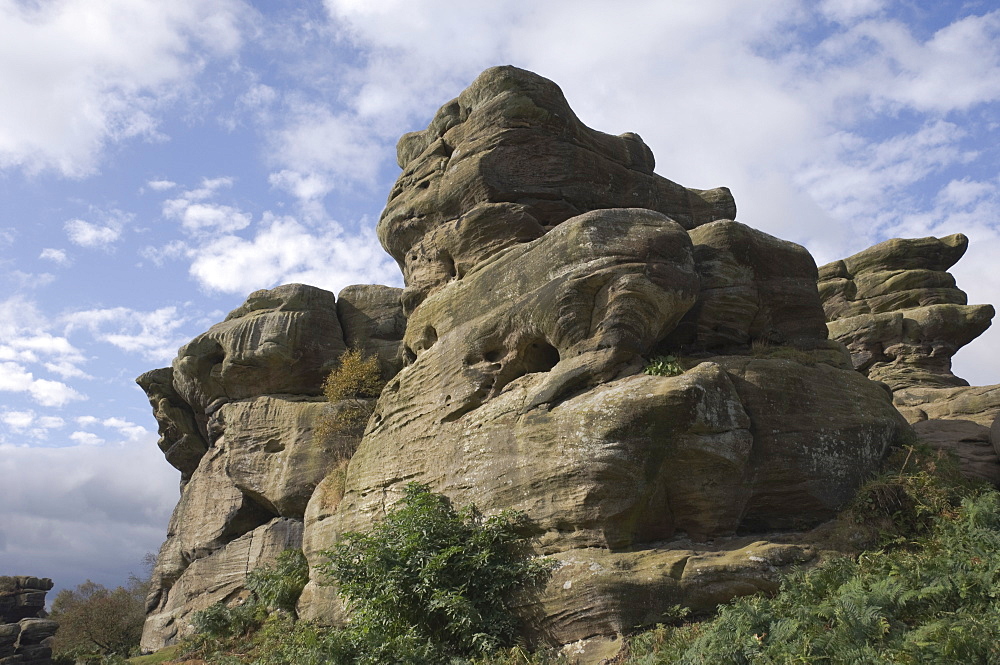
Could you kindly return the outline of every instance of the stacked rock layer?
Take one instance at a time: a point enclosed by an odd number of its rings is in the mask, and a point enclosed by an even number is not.
[[[891,239],[844,259],[820,267],[819,291],[825,308],[831,338],[846,344],[856,368],[870,378],[883,382],[892,390],[894,404],[912,424],[917,434],[928,444],[957,453],[965,474],[1000,486],[1000,385],[970,387],[967,382],[951,372],[951,359],[957,351],[988,329],[995,312],[991,304],[968,305],[966,294],[957,288],[954,277],[947,271],[962,257],[968,246],[968,238],[961,233],[941,238]]]
[[[0,665],[51,665],[51,642],[58,628],[58,622],[45,618],[45,594],[54,587],[51,579],[26,576],[0,576]]]

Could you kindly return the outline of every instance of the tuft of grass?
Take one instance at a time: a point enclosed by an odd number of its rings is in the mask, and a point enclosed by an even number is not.
[[[131,665],[158,665],[176,660],[182,655],[183,645],[176,644],[159,650],[151,654],[130,658],[127,662]]]

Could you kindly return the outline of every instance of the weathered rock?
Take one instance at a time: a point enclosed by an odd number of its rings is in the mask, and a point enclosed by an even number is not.
[[[337,296],[337,315],[343,330],[343,338],[348,348],[359,348],[365,356],[378,355],[383,380],[389,381],[404,365],[403,345],[402,341],[406,326],[406,318],[403,313],[402,302],[402,289],[378,285],[352,285],[344,288]]]
[[[600,548],[573,549],[551,556],[555,563],[552,579],[539,601],[544,617],[539,627],[542,638],[561,643],[573,642],[601,635],[613,635],[631,631],[636,627],[671,622],[671,609],[678,605],[699,613],[713,610],[717,605],[739,596],[762,592],[773,593],[778,589],[781,574],[814,559],[816,554],[809,546],[732,539],[712,545],[696,545],[685,541],[661,543],[658,547],[636,551],[615,552]]]
[[[935,448],[951,451],[958,458],[961,470],[964,476],[985,480],[1000,487],[1000,459],[990,440],[990,429],[972,421],[957,419],[934,419],[920,421],[913,424],[913,428],[922,441]]]
[[[725,220],[708,223],[689,231],[700,284],[697,301],[666,341],[668,347],[689,350],[711,350],[719,352],[736,349],[746,353],[752,340],[779,345],[788,343],[812,348],[827,341],[826,321],[816,290],[817,270],[813,259],[803,247],[774,237],[734,221]]]
[[[982,333],[990,324],[994,311],[991,305],[968,305],[965,293],[956,287],[954,279],[947,271],[965,252],[969,241],[964,235],[957,234],[943,238],[894,239],[883,242],[841,261],[820,267],[818,286],[828,322],[831,338],[843,342],[851,353],[856,367],[872,379],[884,382],[894,390],[913,387],[943,387],[969,385],[951,372],[951,359],[956,351]]]
[[[335,511],[316,505],[325,499],[318,491],[307,510],[306,532],[311,543],[331,543],[341,531],[364,529],[400,492],[407,480],[420,480],[460,504],[474,503],[487,510],[509,507],[526,511],[542,533],[537,547],[551,553],[592,548],[602,551],[659,549],[651,544],[683,531],[699,540],[747,530],[806,527],[829,517],[846,500],[891,443],[908,428],[880,387],[854,372],[821,365],[809,367],[787,360],[758,360],[735,356],[718,357],[675,377],[632,376],[601,385],[545,409],[522,410],[545,375],[527,374],[477,409],[447,422],[439,419],[440,412],[410,393],[432,353],[445,353],[449,338],[445,337],[396,377],[399,384],[392,398],[381,398],[382,419],[373,425],[347,470],[346,493]],[[660,612],[677,602],[657,591],[660,580],[642,582],[655,588],[620,590],[604,599],[605,611],[614,614],[624,598],[640,594],[661,600]],[[316,617],[329,611],[330,595],[320,590],[309,610]],[[585,637],[577,632],[552,634],[562,643]],[[605,628],[596,624],[587,629],[599,633]],[[304,549],[315,565],[315,551]]]
[[[181,348],[173,364],[173,384],[180,397],[192,407],[200,422],[227,401],[264,395],[285,394],[319,395],[326,376],[345,347],[337,316],[334,293],[298,283],[252,293],[243,305],[230,313],[226,319]]]
[[[247,574],[262,565],[274,561],[282,551],[301,547],[301,521],[284,518],[277,518],[236,538],[210,554],[191,563],[168,590],[153,600],[144,628],[141,644],[142,651],[153,651],[174,643],[177,639],[191,633],[189,622],[192,614],[217,602],[229,602],[238,598],[243,589]]]
[[[344,446],[335,436],[321,437],[316,430],[329,406],[326,401],[315,398],[281,395],[230,402],[221,407],[213,416],[213,426],[224,432],[216,444],[225,453],[225,473],[239,491],[271,514],[301,519],[310,496],[317,485],[338,461],[337,449]]]
[[[893,239],[821,268],[818,288],[823,297],[831,337],[846,344],[855,367],[872,379],[883,382],[893,391],[893,402],[928,444],[956,453],[967,476],[999,482],[1000,459],[984,433],[1000,412],[1000,386],[969,387],[967,382],[951,373],[951,359],[957,351],[987,329],[995,312],[991,305],[967,305],[966,294],[957,288],[953,277],[946,271],[963,256],[969,241],[964,235],[957,234],[943,238]]]
[[[446,337],[450,337],[449,352],[432,356],[441,364],[428,376],[421,401],[444,399],[444,403],[434,405],[443,420],[454,419],[500,393],[513,380],[527,373],[546,372],[548,377],[526,407],[556,400],[562,394],[613,378],[672,329],[694,301],[697,284],[688,236],[680,226],[657,213],[639,208],[593,211],[564,223],[541,239],[512,249],[428,298],[408,321],[405,343],[408,354],[417,359]],[[399,408],[410,409],[410,403],[399,399]]]
[[[382,245],[400,264],[408,287],[403,301],[408,314],[429,292],[506,248],[535,239],[564,220],[595,209],[641,207],[665,213],[687,229],[712,220],[735,218],[735,204],[727,189],[691,190],[654,174],[653,154],[635,133],[614,137],[585,127],[570,108],[557,85],[531,72],[507,66],[488,69],[454,100],[442,106],[426,130],[405,135],[397,146],[398,161],[403,171],[393,189],[377,228]]]
[[[168,462],[182,472],[182,482],[186,482],[197,467],[207,448],[207,444],[198,426],[195,413],[191,406],[181,398],[173,386],[173,368],[163,368],[144,373],[135,380],[146,393],[158,426],[159,439],[158,445]]]
[[[51,640],[58,628],[58,622],[45,618],[45,593],[53,588],[52,579],[27,576],[0,576],[0,665],[51,665]]]

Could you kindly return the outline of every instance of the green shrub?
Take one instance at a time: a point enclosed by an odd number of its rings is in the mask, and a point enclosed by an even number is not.
[[[426,663],[447,662],[452,656],[478,657],[515,644],[519,628],[511,605],[516,595],[544,582],[550,567],[530,558],[526,545],[528,522],[523,514],[510,511],[486,518],[473,506],[456,511],[445,497],[431,492],[427,487],[413,482],[406,487],[403,499],[368,533],[344,533],[335,548],[325,553],[329,561],[319,568],[331,583],[336,584],[350,611],[349,631],[355,636],[361,663],[414,662]]]
[[[644,369],[644,373],[648,375],[661,376],[676,376],[681,374],[685,371],[678,362],[676,357],[672,355],[660,355],[651,359]]]
[[[308,568],[304,554],[300,550],[290,549],[280,553],[274,563],[258,567],[248,575],[245,585],[250,594],[241,604],[231,606],[220,602],[193,614],[192,624],[197,633],[211,639],[199,641],[198,648],[203,650],[211,646],[210,641],[245,636],[258,629],[272,611],[284,611],[294,616],[296,603],[308,579]]]
[[[274,563],[260,567],[250,573],[247,578],[246,587],[253,595],[257,602],[269,610],[284,610],[294,615],[296,603],[309,578],[307,561],[301,550],[289,549],[279,554]]]

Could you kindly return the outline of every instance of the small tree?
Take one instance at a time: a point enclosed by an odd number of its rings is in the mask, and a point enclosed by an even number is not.
[[[486,654],[515,643],[519,626],[511,606],[517,593],[545,582],[551,567],[529,556],[526,541],[528,522],[524,514],[507,510],[496,516],[484,517],[473,505],[457,511],[444,496],[430,492],[427,486],[410,482],[400,503],[367,534],[351,532],[343,534],[335,548],[324,553],[329,559],[319,570],[337,585],[351,612],[350,631],[361,640],[371,662],[395,662],[401,652],[420,652],[431,662],[445,662],[452,656],[468,657]]]
[[[88,580],[74,589],[62,589],[53,601],[50,617],[60,624],[53,643],[53,653],[57,660],[77,660],[91,656],[97,658],[114,655],[126,657],[134,654],[138,649],[145,617],[145,603],[152,566],[155,562],[155,555],[148,554],[144,560],[147,570],[143,577],[131,575],[126,585],[110,589]]]

